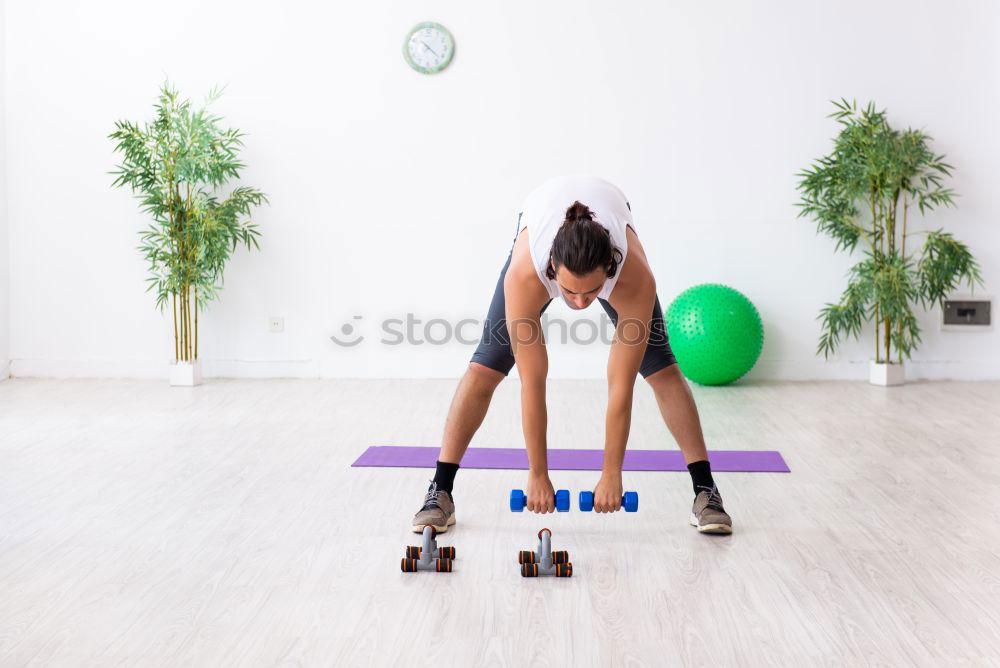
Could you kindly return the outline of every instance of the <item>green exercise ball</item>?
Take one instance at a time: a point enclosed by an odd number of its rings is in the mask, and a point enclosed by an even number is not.
[[[702,284],[687,289],[672,302],[665,313],[669,343],[682,372],[688,379],[703,385],[722,385],[733,382],[747,373],[758,360],[763,345],[763,328],[759,313],[749,299],[737,290],[721,284]]]

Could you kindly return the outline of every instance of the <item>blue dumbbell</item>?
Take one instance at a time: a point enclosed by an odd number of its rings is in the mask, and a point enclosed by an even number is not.
[[[514,489],[510,495],[510,509],[514,512],[522,512],[527,504],[527,499],[525,494],[522,490]],[[554,499],[557,512],[568,512],[570,508],[570,491],[565,489],[556,491]]]
[[[622,506],[626,512],[636,512],[638,509],[638,492],[630,491],[624,493],[622,499]],[[593,510],[593,491],[581,491],[579,494],[579,506],[581,511],[588,512]]]

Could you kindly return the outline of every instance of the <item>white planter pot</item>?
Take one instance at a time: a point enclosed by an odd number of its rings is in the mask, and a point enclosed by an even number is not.
[[[903,385],[905,381],[904,366],[902,363],[879,363],[870,359],[870,383],[874,385],[885,386],[890,386]]]
[[[194,362],[182,361],[171,363],[170,370],[170,386],[196,386],[202,384],[201,361],[196,359]]]

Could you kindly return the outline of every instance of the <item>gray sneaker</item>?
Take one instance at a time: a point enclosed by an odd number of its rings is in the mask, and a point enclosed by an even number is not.
[[[448,531],[448,527],[456,523],[455,514],[455,505],[449,493],[443,490],[439,491],[435,482],[431,486],[425,496],[423,508],[413,517],[412,530],[416,533],[422,533],[425,526],[432,525],[438,534]]]
[[[697,527],[698,532],[714,534],[732,534],[732,522],[730,517],[724,510],[721,497],[718,492],[717,487],[713,486],[712,488],[702,487],[695,499],[690,520],[691,525]]]

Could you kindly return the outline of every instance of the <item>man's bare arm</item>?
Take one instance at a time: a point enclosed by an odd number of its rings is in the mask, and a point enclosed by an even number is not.
[[[620,300],[615,309],[618,313],[618,322],[609,357],[608,368],[608,405],[606,417],[604,472],[620,474],[630,429],[634,385],[647,346],[655,297],[655,282],[650,278],[648,282],[640,286],[632,293]]]
[[[618,314],[618,322],[608,361],[608,403],[606,419],[605,454],[601,479],[595,488],[594,509],[598,512],[612,512],[620,509],[622,492],[621,471],[630,429],[634,386],[647,346],[656,294],[656,284],[642,248],[633,230],[629,229],[629,254],[622,269],[622,273],[609,301]]]
[[[522,425],[529,464],[528,510],[550,512],[554,511],[553,490],[548,478],[547,457],[547,440],[546,381],[548,369],[548,360],[541,328],[540,313],[549,296],[535,275],[533,266],[527,266],[531,273],[522,267],[513,268],[513,262],[504,282],[506,324],[511,340],[511,345],[521,382]]]

